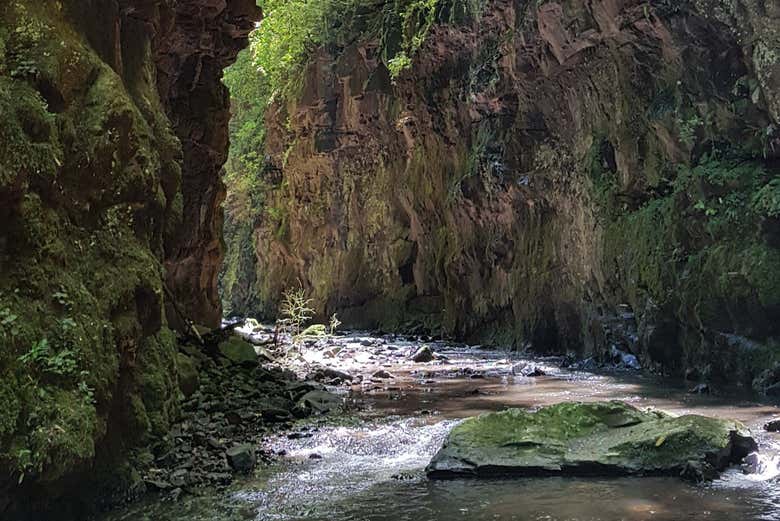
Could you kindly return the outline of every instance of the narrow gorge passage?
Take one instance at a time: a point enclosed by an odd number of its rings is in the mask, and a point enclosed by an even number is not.
[[[0,0],[0,519],[13,521],[258,520],[600,520],[647,519],[780,520],[780,42],[780,0]]]

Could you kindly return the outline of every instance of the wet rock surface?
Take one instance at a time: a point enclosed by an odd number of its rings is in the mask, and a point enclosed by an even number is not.
[[[428,346],[423,346],[415,352],[412,356],[412,360],[416,362],[431,362],[434,358],[432,352]]]
[[[570,476],[675,475],[694,481],[711,480],[730,465],[738,463],[757,448],[757,444],[743,425],[738,422],[695,415],[673,417],[659,411],[641,411],[622,401],[595,403],[563,403],[542,408],[535,412],[513,409],[472,418],[455,427],[427,468],[428,475],[435,478],[461,476],[487,477],[500,475],[533,476],[565,475]]]
[[[176,305],[189,319],[218,325],[220,314],[215,275],[220,266],[223,186],[219,175],[228,150],[229,103],[221,74],[245,45],[261,14],[253,0],[148,1],[21,0],[0,2],[0,203],[3,224],[0,228],[0,312],[15,317],[14,334],[1,327],[2,363],[0,368],[0,518],[51,519],[46,510],[65,518],[64,511],[88,506],[98,496],[121,489],[131,473],[126,462],[131,453],[168,430],[178,414],[176,346],[172,332],[179,317],[171,308]],[[16,360],[36,341],[49,342],[53,352],[67,352],[73,359],[67,374],[39,383],[35,370]],[[192,378],[181,386],[185,393],[195,392]]]
[[[536,1],[488,0],[478,14],[455,23],[449,15],[433,22],[409,68],[391,81],[383,55],[387,39],[364,35],[359,26],[338,44],[312,50],[294,105],[276,99],[267,114],[267,152],[276,186],[272,204],[286,215],[283,231],[273,219],[246,218],[255,250],[243,269],[260,297],[253,308],[271,312],[288,283],[302,277],[319,314],[337,311],[348,326],[444,332],[477,341],[501,339],[516,344],[603,358],[616,352],[626,366],[656,367],[677,377],[694,368],[709,382],[749,382],[776,356],[771,348],[780,336],[776,276],[779,267],[777,218],[723,202],[753,200],[756,187],[778,176],[780,75],[776,50],[780,44],[779,3],[767,0],[624,1],[612,0]],[[778,382],[765,386],[769,394],[780,395]],[[722,224],[718,233],[704,232],[715,221]],[[312,205],[339,210],[312,212]]]
[[[764,429],[769,432],[780,432],[780,418],[776,419],[775,419],[768,422],[764,425]]]

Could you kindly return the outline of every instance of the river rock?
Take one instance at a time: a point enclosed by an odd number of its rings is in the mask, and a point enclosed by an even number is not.
[[[343,405],[343,400],[338,396],[326,391],[318,390],[313,390],[302,396],[298,403],[298,406],[306,410],[310,410],[317,413],[325,413],[335,411],[341,409]]]
[[[321,324],[313,324],[302,331],[300,336],[305,337],[323,337],[327,335],[326,326]]]
[[[619,366],[629,369],[636,370],[641,370],[641,365],[636,356],[616,348],[615,346],[612,346],[611,351],[612,361]]]
[[[768,422],[764,425],[764,429],[769,432],[780,432],[780,418],[776,419],[775,419]]]
[[[244,366],[252,366],[257,365],[257,354],[254,347],[250,344],[237,336],[231,336],[226,340],[219,344],[219,351],[222,356],[233,363]]]
[[[345,382],[351,382],[354,378],[351,374],[329,367],[323,367],[318,369],[313,373],[310,374],[306,377],[311,380],[323,380],[333,384],[339,384]]]
[[[689,394],[711,394],[712,390],[709,384],[704,383],[700,383],[695,386],[688,391]]]
[[[434,356],[432,351],[429,346],[423,344],[411,357],[414,362],[421,363],[429,362],[433,360]]]
[[[563,403],[541,408],[536,413],[514,408],[467,419],[453,429],[427,468],[428,475],[435,478],[463,476],[481,477],[500,475],[529,476],[563,475],[572,476],[661,475],[679,476],[695,480],[712,478],[709,467],[719,472],[729,465],[739,462],[757,447],[746,428],[738,422],[693,415],[673,417],[658,411],[643,412],[622,401],[594,403]]]
[[[256,457],[254,447],[248,444],[242,444],[228,449],[225,453],[229,464],[233,469],[239,472],[248,472],[254,469],[256,462]]]
[[[194,360],[189,356],[183,353],[177,353],[177,364],[179,388],[186,399],[193,395],[199,386],[199,375],[197,367]]]
[[[511,369],[512,374],[519,376],[528,377],[532,377],[545,376],[546,372],[542,369],[532,364],[524,362],[520,362],[520,363],[513,365]]]

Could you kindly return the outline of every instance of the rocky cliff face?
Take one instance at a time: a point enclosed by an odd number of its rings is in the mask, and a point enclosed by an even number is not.
[[[276,183],[254,233],[256,285],[261,314],[273,314],[282,291],[301,282],[308,288],[321,315],[338,311],[348,324],[407,328],[417,325],[467,338],[533,346],[536,350],[604,354],[614,346],[639,354],[645,364],[676,373],[695,367],[705,376],[749,382],[775,356],[780,308],[780,220],[778,162],[780,151],[780,6],[769,0],[706,0],[676,1],[600,0],[532,1],[492,0],[476,15],[454,23],[443,0],[435,23],[408,69],[393,82],[381,58],[381,42],[357,38],[352,44],[320,49],[309,65],[302,91],[293,101],[273,106],[268,114],[269,182]]]
[[[215,328],[221,320],[221,302],[217,289],[217,277],[223,258],[222,235],[223,218],[221,205],[225,197],[225,189],[221,177],[228,150],[228,124],[230,116],[229,93],[221,81],[222,71],[235,60],[239,51],[246,46],[248,33],[253,29],[259,15],[255,0],[233,0],[229,2],[210,0],[200,0],[192,2],[179,2],[172,13],[165,36],[157,39],[155,62],[157,66],[159,92],[183,149],[182,192],[182,219],[173,226],[166,245],[165,265],[168,283],[186,316],[197,319],[201,323]]]
[[[218,174],[226,151],[227,103],[219,80],[222,68],[234,58],[259,15],[253,2],[239,0],[176,2],[167,0],[71,1],[9,0],[0,8],[0,237],[0,517],[9,518],[68,494],[71,500],[91,490],[84,482],[100,480],[103,487],[123,486],[114,482],[130,477],[130,468],[120,465],[130,449],[165,431],[177,411],[175,343],[164,312],[163,279],[180,300],[183,310],[196,320],[214,324],[220,314],[212,272],[221,259],[218,237],[222,188]]]

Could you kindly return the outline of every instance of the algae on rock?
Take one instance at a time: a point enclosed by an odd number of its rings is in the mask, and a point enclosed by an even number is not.
[[[643,412],[626,403],[614,401],[595,403],[570,402],[544,407],[535,412],[513,409],[471,418],[454,427],[426,470],[429,476],[438,477],[514,475],[523,476],[566,475],[570,476],[679,475],[691,466],[706,465],[718,472],[739,461],[758,447],[746,428],[738,422],[693,415],[673,417],[657,411]]]
[[[71,507],[87,495],[103,493],[117,475],[132,448],[166,432],[178,412],[175,339],[164,313],[163,262],[175,239],[180,240],[194,229],[180,226],[187,203],[187,188],[182,186],[182,144],[172,129],[160,91],[161,44],[170,29],[172,2],[87,2],[79,0],[8,0],[0,8],[0,248],[0,517],[28,514],[68,497]],[[219,42],[238,46],[254,23],[245,19],[252,11],[238,13],[240,0],[232,0],[213,12],[216,30],[231,34]],[[243,33],[227,23],[231,16],[247,27]],[[214,108],[219,100],[200,99],[203,110]],[[200,218],[197,224],[212,225],[219,220],[214,216]],[[189,251],[190,256],[202,253],[196,244]],[[228,143],[217,140],[212,146],[226,148]],[[228,61],[229,51],[219,57]]]
[[[235,312],[274,315],[282,292],[300,281],[313,297],[318,320],[338,312],[348,326],[423,331],[543,351],[607,357],[613,345],[637,355],[643,366],[681,375],[690,367],[709,379],[737,381],[745,386],[780,357],[777,271],[780,263],[778,212],[780,121],[775,108],[780,89],[773,53],[779,48],[780,12],[761,0],[702,0],[642,5],[630,2],[522,2],[491,0],[473,16],[457,19],[435,18],[405,72],[390,80],[384,39],[358,27],[341,26],[352,35],[313,49],[302,72],[300,93],[273,100],[265,116],[265,173],[274,181],[263,189],[264,207],[241,237],[251,237],[252,245],[229,246],[233,279],[252,280],[253,300]],[[250,248],[255,262],[246,263]]]

